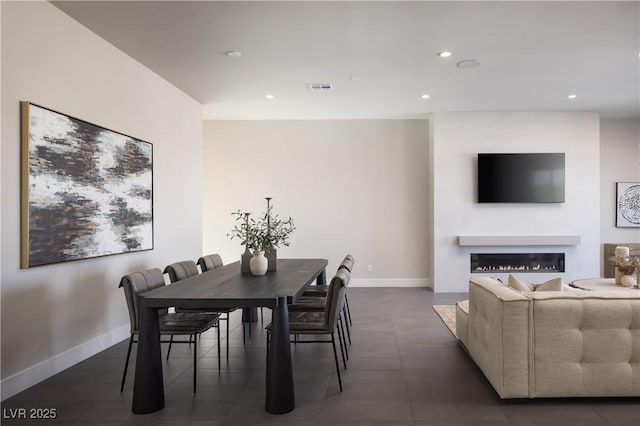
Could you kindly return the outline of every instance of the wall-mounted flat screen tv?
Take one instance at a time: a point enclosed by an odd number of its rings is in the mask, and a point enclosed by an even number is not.
[[[478,153],[478,203],[565,203],[565,153]]]

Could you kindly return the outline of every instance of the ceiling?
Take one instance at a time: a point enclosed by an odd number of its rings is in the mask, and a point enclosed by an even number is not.
[[[468,2],[397,2],[361,1],[303,2],[125,1],[53,1],[57,7],[203,104],[205,119],[308,119],[401,118],[424,117],[438,111],[594,111],[611,118],[640,117],[640,10],[638,1]],[[333,90],[318,93],[310,90],[309,83],[330,83]],[[458,68],[457,62],[471,58],[481,62],[478,68]],[[437,56],[444,49],[454,53],[448,59]],[[242,57],[227,57],[226,51],[241,51]]]

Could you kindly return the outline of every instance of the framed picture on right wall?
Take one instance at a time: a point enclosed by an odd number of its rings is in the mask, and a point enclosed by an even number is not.
[[[640,227],[640,182],[616,182],[616,227]]]

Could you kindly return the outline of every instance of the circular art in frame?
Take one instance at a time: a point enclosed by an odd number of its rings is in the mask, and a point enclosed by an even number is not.
[[[618,182],[617,185],[617,217],[616,226],[621,227],[640,227],[640,183]]]

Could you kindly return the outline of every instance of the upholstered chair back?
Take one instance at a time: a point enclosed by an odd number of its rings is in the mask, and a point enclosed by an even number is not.
[[[327,295],[325,307],[325,324],[329,330],[335,330],[344,303],[346,282],[348,284],[350,273],[345,269],[339,269],[334,277],[332,278]]]
[[[139,309],[139,295],[145,292],[165,285],[164,277],[160,269],[154,268],[132,273],[124,276],[121,280],[119,286],[124,288],[125,296],[128,308],[130,318],[131,334],[138,333]],[[161,314],[167,310],[159,310]]]
[[[350,272],[352,272],[355,260],[354,259],[350,254],[347,254],[340,265],[338,269],[342,269],[342,268],[346,269]]]
[[[209,255],[203,256],[198,259],[197,263],[200,267],[201,271],[204,272],[223,266],[223,262],[219,254],[213,254]]]
[[[172,283],[179,281],[192,276],[198,275],[199,273],[195,261],[188,260],[174,263],[169,265],[165,268],[164,273],[168,274],[171,282]]]

